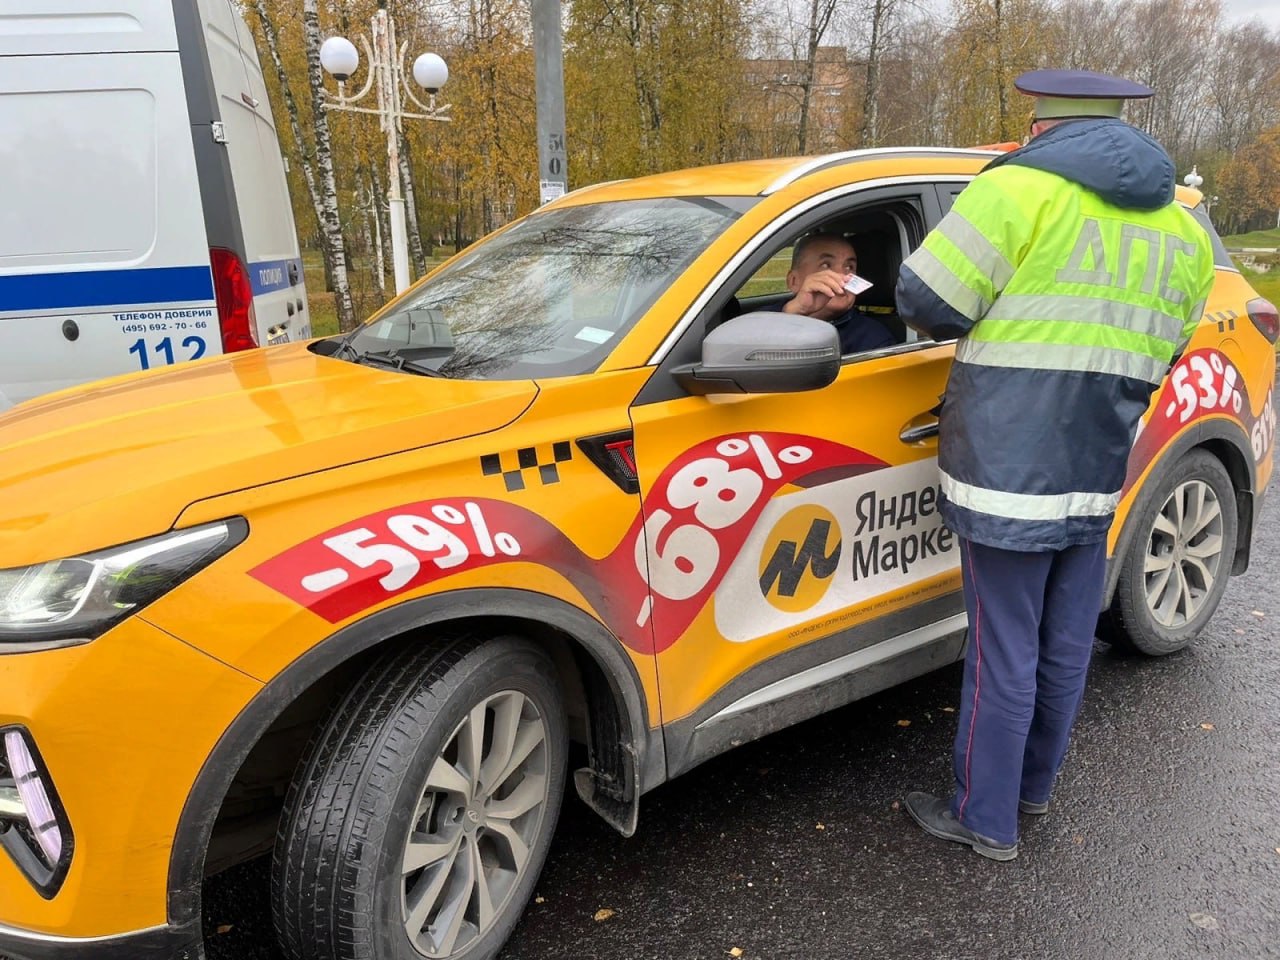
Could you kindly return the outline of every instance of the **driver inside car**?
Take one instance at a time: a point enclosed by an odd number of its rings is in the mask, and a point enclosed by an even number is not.
[[[824,232],[814,232],[804,236],[795,244],[791,267],[786,278],[787,286],[794,296],[781,307],[783,312],[827,320],[837,328],[843,355],[880,349],[897,343],[892,333],[872,317],[856,312],[854,306],[856,297],[845,288],[845,284],[857,269],[857,254],[852,244],[840,235]]]

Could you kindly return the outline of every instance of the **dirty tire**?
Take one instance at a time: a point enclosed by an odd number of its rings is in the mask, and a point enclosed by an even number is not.
[[[289,788],[275,844],[272,868],[273,919],[281,948],[290,960],[421,960],[425,957],[480,960],[494,957],[518,921],[544,863],[559,812],[567,760],[566,720],[555,666],[542,650],[522,638],[465,636],[447,640],[429,651],[410,645],[380,658],[357,680],[312,739]],[[475,742],[478,771],[492,760],[491,781],[514,769],[507,784],[530,785],[544,798],[536,808],[510,821],[497,818],[524,803],[512,786],[494,789],[494,820],[465,759]],[[445,893],[476,887],[472,894],[451,893],[456,910],[438,913],[416,939],[406,929],[417,920],[409,905],[424,903],[423,889],[436,889],[437,870],[450,871],[438,884]],[[439,847],[431,840],[454,836],[456,856],[407,872],[412,858]],[[499,759],[499,726],[503,744],[527,734],[506,756],[511,763],[541,731],[546,737],[517,768]],[[470,792],[434,791],[447,765],[452,784],[472,781],[475,800],[454,802]],[[518,822],[526,843],[517,855],[515,842],[486,833],[492,825],[511,829]],[[495,870],[481,895],[476,877],[488,878],[483,848]],[[461,932],[448,919],[464,913]],[[444,949],[450,932],[452,928],[457,949]],[[444,931],[439,943],[430,938],[437,925]],[[505,848],[511,864],[498,863]]]
[[[1208,451],[1192,450],[1141,496],[1136,512],[1136,527],[1123,562],[1112,604],[1103,619],[1102,636],[1123,649],[1159,657],[1181,650],[1194,641],[1216,611],[1229,579],[1236,547],[1238,523],[1234,487],[1224,465]],[[1162,593],[1160,582],[1167,559],[1173,580]],[[1193,529],[1202,518],[1214,515],[1212,501],[1219,507],[1216,517],[1197,533]],[[1183,567],[1184,600],[1178,604],[1178,567]],[[1214,578],[1206,591],[1203,570],[1212,570]],[[1217,545],[1214,558],[1202,556]]]

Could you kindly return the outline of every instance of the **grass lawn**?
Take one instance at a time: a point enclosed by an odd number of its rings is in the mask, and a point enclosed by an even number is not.
[[[786,289],[785,278],[790,266],[791,253],[789,249],[770,259],[742,288],[738,294],[739,298],[782,292]]]
[[[1280,304],[1280,268],[1274,268],[1266,273],[1257,273],[1247,269],[1241,272],[1248,281],[1258,292],[1262,296],[1269,300],[1274,304]]]
[[[1280,248],[1280,230],[1273,229],[1223,237],[1223,242],[1228,248],[1237,249],[1246,247],[1257,248]]]
[[[304,275],[307,286],[308,311],[314,336],[329,336],[337,332],[338,326],[334,295],[324,291],[324,275],[323,258],[318,251],[303,250],[302,255]]]

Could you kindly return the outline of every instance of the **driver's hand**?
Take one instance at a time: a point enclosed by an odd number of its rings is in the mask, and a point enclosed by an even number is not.
[[[799,291],[783,308],[784,312],[826,319],[836,317],[852,308],[856,297],[843,288],[847,276],[832,270],[822,270],[809,275],[803,283]]]

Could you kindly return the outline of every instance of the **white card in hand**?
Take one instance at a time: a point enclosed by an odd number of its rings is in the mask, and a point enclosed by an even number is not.
[[[873,286],[871,282],[855,274],[851,274],[846,280],[843,285],[845,290],[855,295],[865,291]]]

